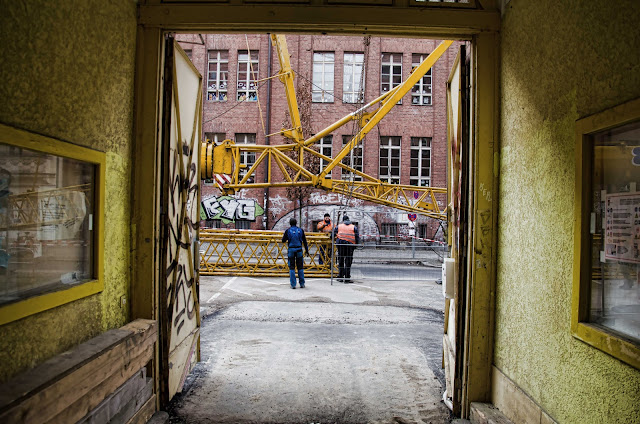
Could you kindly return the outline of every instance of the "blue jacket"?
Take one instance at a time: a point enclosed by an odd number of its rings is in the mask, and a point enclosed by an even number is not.
[[[292,226],[285,231],[282,240],[283,243],[288,242],[289,249],[294,249],[298,248],[301,249],[303,244],[307,253],[308,251],[308,247],[306,237],[304,231],[300,228],[296,226]]]

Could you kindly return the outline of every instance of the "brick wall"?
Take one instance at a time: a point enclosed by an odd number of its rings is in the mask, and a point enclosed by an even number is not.
[[[259,83],[258,102],[236,102],[237,62],[238,50],[259,51],[259,79],[278,73],[279,67],[276,51],[272,48],[271,71],[268,63],[270,40],[267,35],[225,35],[211,34],[203,35],[205,46],[196,34],[177,35],[183,49],[189,49],[194,65],[203,75],[205,86],[207,82],[207,50],[228,50],[229,64],[228,96],[225,102],[204,100],[203,133],[224,133],[226,138],[233,139],[236,133],[256,133],[256,144],[266,144],[265,134],[277,132],[286,121],[287,103],[283,85],[276,79]],[[431,187],[446,187],[446,83],[460,44],[456,42],[435,65],[432,71],[432,106],[412,105],[410,92],[406,95],[368,135],[363,142],[363,172],[377,177],[379,170],[379,136],[401,136],[401,184],[409,184],[410,145],[411,137],[431,137]],[[357,105],[342,102],[344,52],[365,52],[364,37],[350,37],[303,35],[286,35],[291,64],[296,74],[296,83],[303,79],[312,80],[313,52],[334,52],[334,101],[330,103],[312,103],[312,132],[316,133],[357,109]],[[381,95],[381,53],[402,53],[402,78],[406,78],[412,69],[412,53],[430,53],[438,44],[440,40],[371,37],[366,65],[365,88],[365,101],[369,101]],[[253,198],[266,209],[267,220],[257,219],[252,228],[258,229],[285,226],[297,207],[297,203],[288,199],[284,188],[270,188],[266,190],[260,189],[243,190],[236,195],[241,198]],[[322,218],[325,211],[329,211],[344,201],[343,196],[319,190],[310,197],[303,209],[303,227],[310,230],[311,222]],[[332,133],[333,139],[332,154],[336,155],[342,147],[343,135],[354,135],[354,124],[347,124]],[[219,191],[213,186],[203,185],[202,198],[218,195]],[[372,211],[381,207],[351,199],[354,206]],[[279,135],[270,137],[270,144],[282,144],[286,140]],[[331,178],[340,179],[341,170],[334,167]],[[264,181],[263,171],[258,170],[256,181]],[[271,100],[270,108],[266,107],[270,91]],[[418,222],[423,224],[429,221],[420,217]],[[265,203],[265,195],[270,200]]]

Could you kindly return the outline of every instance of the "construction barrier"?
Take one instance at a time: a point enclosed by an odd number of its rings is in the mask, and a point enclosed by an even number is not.
[[[286,243],[282,243],[283,232],[277,231],[233,230],[215,229],[200,229],[200,275],[278,276],[285,277],[289,275]],[[306,233],[310,256],[304,256],[304,264],[305,276],[312,277],[331,277],[331,240],[330,235],[322,233]]]

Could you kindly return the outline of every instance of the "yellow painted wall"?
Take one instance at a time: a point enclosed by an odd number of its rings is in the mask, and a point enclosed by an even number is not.
[[[636,0],[622,1],[546,0],[534,1],[512,0],[504,10],[501,50],[501,146],[496,315],[494,364],[560,423],[640,423],[640,371],[572,337],[570,331],[573,251],[574,171],[575,120],[640,96],[640,5]]]
[[[106,152],[105,269],[104,292],[0,327],[0,382],[108,329],[120,327],[127,322],[128,303],[124,309],[120,305],[120,296],[128,296],[130,279],[130,183],[132,162],[133,90],[136,31],[136,4],[134,0],[70,0],[54,2],[43,0],[14,1],[0,0],[0,123],[12,126]]]

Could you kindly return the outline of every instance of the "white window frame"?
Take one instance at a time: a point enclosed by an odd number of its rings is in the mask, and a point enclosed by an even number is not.
[[[213,143],[217,145],[218,144],[225,140],[226,136],[226,133],[210,132],[205,132],[205,141]]]
[[[332,151],[333,135],[327,135],[319,140],[318,144],[319,148],[319,152],[324,155],[331,158],[332,156]],[[329,163],[323,159],[320,159],[320,170],[324,169]],[[331,172],[325,176],[326,180],[331,178]]]
[[[381,72],[380,76],[381,86],[381,95],[389,91],[402,83],[402,67],[403,53],[393,53],[385,52],[381,54]],[[384,82],[384,76],[388,74],[389,80],[388,82]],[[385,61],[384,59],[385,55],[389,55],[389,60]],[[399,73],[394,72],[399,65]],[[398,104],[402,104],[402,98],[398,103]]]
[[[363,144],[362,140],[359,145],[353,149],[343,158],[342,163],[353,168],[358,171],[363,172],[363,166],[364,160],[363,151],[364,153]],[[341,180],[350,180],[352,174],[341,168]],[[342,135],[342,148],[355,136],[351,135]],[[362,176],[353,173],[353,181],[361,181],[363,180]],[[360,161],[359,166],[357,162],[358,158]]]
[[[379,179],[390,184],[400,184],[400,178],[402,166],[401,161],[401,154],[402,136],[380,136],[379,167]],[[398,165],[393,167],[391,162],[395,152],[397,153]],[[387,152],[386,157],[388,161],[387,165],[382,165],[383,157],[383,152]],[[393,168],[397,168],[397,175],[391,171]],[[399,141],[398,145],[394,145],[394,141]],[[383,168],[386,168],[387,172],[383,173]]]
[[[250,50],[251,58],[249,62],[249,51],[245,50],[239,50],[238,53],[237,78],[237,90],[236,101],[248,101],[252,102],[257,101],[257,81],[259,73],[259,51],[255,50]],[[246,77],[241,78],[241,65],[247,65]]]
[[[343,103],[359,103],[363,101],[364,94],[365,76],[363,72],[364,66],[364,52],[345,52],[344,55],[343,78]],[[348,82],[350,78],[352,82]]]
[[[238,175],[239,181],[245,176],[247,172],[256,161],[256,153],[254,152],[240,151],[240,163],[248,166],[240,169]],[[235,133],[235,144],[256,144],[256,133]],[[246,182],[253,183],[253,178],[249,178]]]
[[[313,52],[313,65],[312,102],[315,103],[334,103],[334,79],[335,52]]]
[[[207,101],[216,102],[223,102],[227,101],[228,97],[227,93],[229,76],[228,61],[228,50],[208,50],[207,53],[208,62],[207,75]],[[223,65],[226,65],[226,70],[223,70]],[[215,78],[211,78],[213,73],[215,73]],[[211,56],[215,54],[215,58]],[[214,68],[212,71],[212,64]]]
[[[409,184],[424,187],[429,187],[430,183],[432,156],[432,151],[431,147],[432,139],[431,137],[411,137],[410,158],[410,180]],[[428,166],[423,168],[423,160],[427,154],[428,152]],[[414,153],[417,154],[417,166],[414,166]]]
[[[433,67],[428,70],[428,71],[414,86],[412,89],[412,105],[419,106],[433,106],[433,100],[432,94],[433,84]],[[412,69],[414,69],[428,57],[428,54],[412,54]]]

